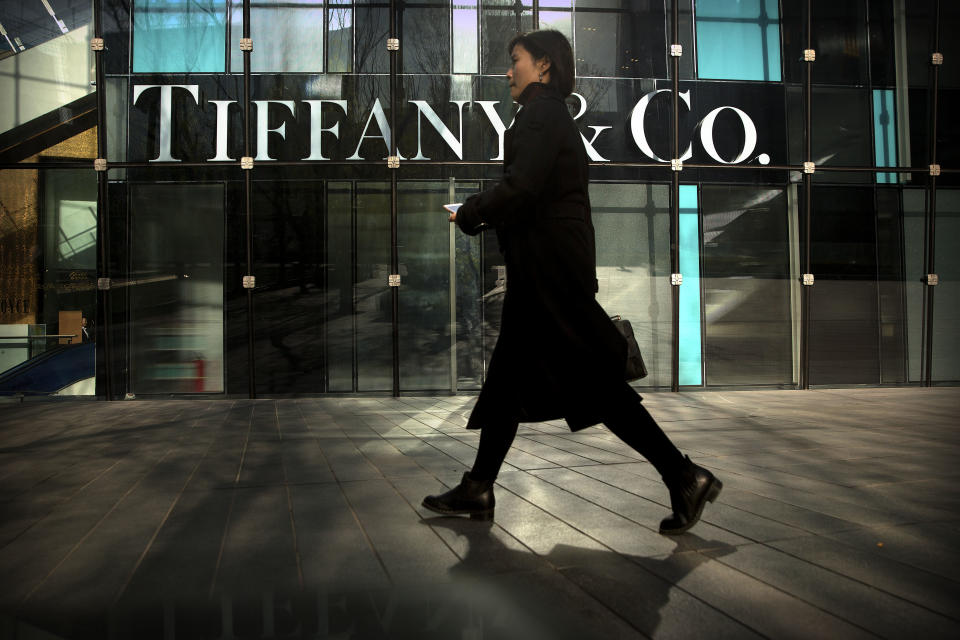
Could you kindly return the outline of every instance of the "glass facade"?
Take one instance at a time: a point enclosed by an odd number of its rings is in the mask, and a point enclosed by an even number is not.
[[[516,110],[504,78],[512,35],[535,28],[559,29],[575,46],[576,88],[568,103],[591,162],[591,198],[597,242],[598,299],[608,312],[631,320],[650,373],[637,387],[655,389],[957,384],[960,380],[960,264],[960,128],[952,118],[960,101],[960,58],[949,35],[960,22],[960,9],[935,0],[736,0],[49,0],[50,10],[2,2],[0,73],[0,393],[127,396],[207,394],[241,397],[325,394],[473,393],[483,384],[508,276],[493,232],[467,238],[448,223],[442,204],[460,201],[498,178],[504,137]]]

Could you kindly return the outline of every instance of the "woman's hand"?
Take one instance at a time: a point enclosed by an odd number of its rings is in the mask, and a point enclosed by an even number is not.
[[[457,215],[456,212],[454,212],[449,215],[448,220],[450,222],[456,222]]]

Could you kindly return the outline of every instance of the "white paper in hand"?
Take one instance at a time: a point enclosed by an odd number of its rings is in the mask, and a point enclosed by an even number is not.
[[[443,205],[444,209],[445,209],[451,213],[456,213],[463,203],[452,203]]]

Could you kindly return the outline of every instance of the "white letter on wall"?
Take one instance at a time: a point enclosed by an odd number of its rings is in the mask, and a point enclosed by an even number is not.
[[[269,156],[269,150],[268,145],[269,137],[269,133],[278,133],[282,139],[285,139],[285,122],[275,129],[268,129],[269,121],[268,115],[270,104],[279,104],[283,105],[289,109],[291,115],[295,116],[295,103],[292,101],[276,100],[257,100],[253,101],[257,108],[257,154],[255,158],[256,161],[269,161],[274,159]]]
[[[172,89],[179,88],[187,90],[193,98],[195,103],[199,103],[199,94],[198,85],[134,85],[133,103],[136,104],[143,92],[149,89],[160,88],[159,150],[158,157],[149,161],[154,162],[169,162],[180,161],[172,156],[171,150],[172,138]]]
[[[456,138],[426,101],[418,100],[410,100],[418,109],[418,144],[417,155],[411,159],[416,160],[427,160],[431,159],[422,154],[421,145],[421,120],[424,115],[430,123],[461,161],[463,158],[463,147],[462,143],[463,129],[463,121],[462,108],[470,101],[451,101],[452,104],[456,104],[458,108],[459,126],[459,134]]]

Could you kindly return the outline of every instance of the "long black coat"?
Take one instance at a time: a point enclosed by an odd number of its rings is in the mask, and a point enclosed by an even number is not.
[[[504,140],[504,176],[498,184],[467,199],[457,213],[457,225],[471,236],[487,226],[495,228],[506,265],[507,281],[500,333],[480,396],[467,426],[473,429],[507,420],[532,421],[565,418],[573,431],[601,422],[625,391],[626,342],[595,299],[597,288],[594,232],[588,193],[588,163],[581,137],[560,94],[545,85],[533,82],[518,99],[522,106]]]

